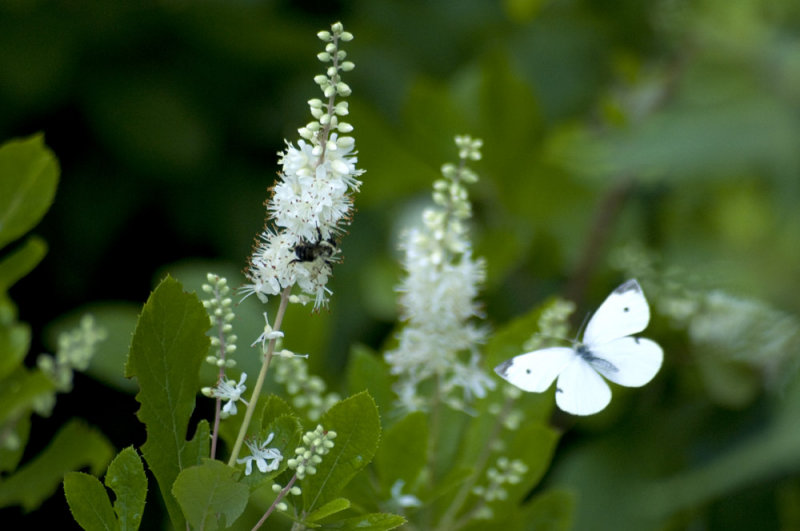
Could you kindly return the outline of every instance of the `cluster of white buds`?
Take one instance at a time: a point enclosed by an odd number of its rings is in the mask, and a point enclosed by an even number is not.
[[[480,259],[473,259],[466,221],[471,215],[471,208],[465,184],[475,182],[478,176],[466,166],[468,161],[479,160],[482,141],[459,135],[456,139],[460,161],[458,165],[446,164],[442,167],[443,178],[435,182],[433,196],[436,208],[427,209],[422,216],[423,226],[407,231],[403,236],[401,247],[404,252],[403,266],[408,274],[399,288],[401,312],[406,325],[400,332],[398,347],[384,355],[391,368],[391,372],[399,377],[395,389],[401,406],[409,410],[425,409],[430,400],[416,392],[423,381],[435,378],[439,385],[439,394],[453,408],[466,410],[471,397],[482,398],[495,384],[480,365],[478,346],[485,341],[485,330],[475,325],[471,320],[481,314],[476,300],[479,286],[484,280],[484,262]]]
[[[294,470],[298,479],[301,480],[307,475],[312,475],[316,473],[316,466],[322,462],[322,456],[327,455],[334,446],[333,440],[337,436],[336,432],[330,430],[326,431],[321,425],[318,425],[315,430],[305,433],[302,439],[304,446],[296,448],[295,453],[296,457],[288,459],[287,464],[289,468]]]
[[[349,113],[347,101],[336,101],[349,95],[352,89],[341,80],[341,73],[353,70],[353,63],[345,60],[346,54],[339,44],[352,40],[353,36],[344,30],[341,23],[334,23],[329,31],[318,32],[318,37],[326,43],[324,51],[318,54],[319,61],[328,64],[325,74],[314,77],[326,99],[313,99],[308,102],[313,120],[298,130],[301,139],[295,145],[287,142],[287,148],[279,154],[282,169],[267,206],[269,217],[276,227],[265,229],[251,257],[247,272],[248,282],[242,290],[248,295],[254,294],[264,301],[291,286],[298,285],[303,294],[290,299],[304,303],[313,300],[316,309],[325,304],[330,291],[326,286],[332,272],[331,264],[337,260],[339,251],[336,238],[342,234],[344,225],[349,223],[352,210],[352,194],[357,192],[361,183],[357,178],[364,172],[356,169],[355,142],[350,134],[353,126],[341,119]]]
[[[554,300],[550,303],[542,310],[538,320],[538,330],[524,343],[522,347],[524,351],[530,351],[540,349],[546,347],[554,340],[567,340],[570,328],[569,318],[575,312],[575,304],[571,301],[559,298]]]
[[[516,484],[520,482],[525,474],[528,470],[528,466],[518,459],[510,460],[504,456],[497,459],[496,467],[490,467],[487,471],[488,486],[475,486],[472,490],[473,494],[480,498],[484,503],[476,513],[474,518],[483,519],[488,519],[492,517],[493,513],[490,507],[486,505],[496,500],[504,500],[509,496],[503,485],[510,484]]]
[[[83,371],[87,369],[95,351],[96,344],[108,337],[105,329],[97,327],[93,316],[87,314],[82,317],[78,328],[60,334],[58,338],[58,347],[55,357],[45,354],[40,355],[37,359],[37,367],[52,380],[59,391],[66,392],[70,390],[72,385],[73,370]],[[47,414],[54,403],[55,396],[51,396],[36,406],[36,410],[41,414]]]
[[[284,385],[287,392],[291,397],[292,405],[299,410],[304,410],[309,420],[316,421],[341,398],[337,393],[325,393],[327,386],[321,378],[315,375],[309,375],[306,363],[300,356],[284,350],[276,354],[282,358],[276,366],[274,377],[275,381]]]
[[[228,295],[230,290],[227,284],[227,279],[216,274],[208,273],[207,278],[208,283],[202,284],[202,290],[211,296],[203,300],[203,304],[209,315],[216,334],[211,337],[211,345],[219,354],[210,354],[205,361],[219,368],[230,368],[236,365],[235,360],[229,357],[236,351],[237,336],[232,333],[232,322],[235,317],[232,300]]]

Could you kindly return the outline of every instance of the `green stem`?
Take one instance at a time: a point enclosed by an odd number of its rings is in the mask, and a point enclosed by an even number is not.
[[[273,356],[276,340],[274,338],[269,341],[260,372],[244,416],[235,444],[228,462],[228,466],[234,466],[237,459],[251,420],[263,386],[269,365]],[[279,331],[288,305],[289,297],[291,290],[291,286],[284,289],[281,293],[281,297],[280,304],[275,319],[273,329],[275,331]]]

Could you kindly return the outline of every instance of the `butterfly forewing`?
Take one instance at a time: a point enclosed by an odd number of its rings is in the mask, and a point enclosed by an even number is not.
[[[650,318],[649,307],[640,286],[636,280],[629,280],[614,290],[597,310],[587,325],[582,342],[591,347],[640,332],[646,328]]]
[[[556,378],[576,356],[575,352],[572,348],[562,347],[554,347],[534,351],[519,355],[506,361],[495,368],[496,373],[510,383],[525,391],[532,392],[542,392],[547,390]]]

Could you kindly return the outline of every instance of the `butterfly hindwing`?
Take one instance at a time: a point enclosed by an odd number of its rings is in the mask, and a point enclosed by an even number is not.
[[[496,373],[510,383],[525,391],[532,392],[543,392],[547,390],[556,378],[576,356],[575,352],[572,348],[562,347],[552,347],[538,350],[519,355],[506,361],[495,368]]]
[[[561,373],[558,378],[556,388],[556,402],[559,408],[568,413],[581,416],[594,414],[604,409],[611,400],[611,390],[600,375],[590,365],[577,356]]]
[[[650,316],[649,307],[640,286],[636,280],[629,280],[614,290],[597,310],[589,321],[584,334],[583,343],[591,347],[640,332],[646,328]]]
[[[624,337],[593,347],[591,351],[592,355],[607,363],[593,363],[593,368],[611,381],[627,387],[639,387],[644,385],[652,379],[660,369],[663,359],[663,351],[657,343],[646,338]]]

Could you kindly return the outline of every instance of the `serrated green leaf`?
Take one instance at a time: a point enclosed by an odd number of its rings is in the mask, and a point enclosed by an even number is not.
[[[122,450],[114,459],[109,466],[104,479],[105,485],[112,489],[115,495],[113,506],[121,531],[134,531],[138,529],[144,512],[147,490],[147,480],[142,462],[134,447],[129,447]]]
[[[52,204],[56,189],[59,173],[58,163],[54,155],[44,144],[43,135],[38,134],[22,140],[12,140],[0,146],[0,248],[24,234],[37,224]]]
[[[76,522],[86,531],[98,531],[119,530],[120,526],[117,520],[107,493],[105,489],[98,479],[91,475],[80,472],[68,472],[64,477],[64,492],[72,515]]]
[[[306,477],[303,482],[303,510],[307,514],[336,497],[339,492],[359,470],[363,469],[372,459],[376,451],[380,437],[380,420],[375,402],[367,392],[362,392],[337,403],[321,417],[320,424],[327,430],[334,430],[337,434],[334,446],[317,467],[317,473]]]
[[[401,516],[388,513],[370,513],[337,521],[323,526],[323,529],[332,529],[344,531],[352,530],[353,531],[383,531],[396,528],[406,523],[406,519]]]
[[[193,441],[186,441],[189,420],[195,406],[195,397],[199,387],[198,376],[199,367],[207,353],[209,341],[205,334],[211,323],[205,309],[196,295],[184,293],[179,283],[167,276],[153,292],[142,310],[134,335],[126,368],[126,377],[136,377],[140,388],[136,398],[142,404],[136,416],[147,426],[147,440],[140,450],[156,478],[174,527],[183,528],[185,524],[179,505],[171,493],[172,485],[181,470],[198,463],[202,446],[208,446],[208,439],[200,436],[202,432],[208,434],[208,425],[200,425]]]
[[[202,464],[190,467],[181,471],[174,483],[172,492],[178,501],[189,524],[195,529],[213,530],[230,526],[243,512],[248,503],[249,491],[247,486],[237,481],[239,474],[236,470],[219,461],[207,460]]]
[[[407,489],[413,485],[418,475],[427,462],[428,448],[428,419],[426,414],[422,412],[412,412],[387,429],[379,449],[375,456],[375,465],[382,489],[388,492],[397,480],[402,480],[405,484]]]
[[[26,464],[17,472],[0,483],[0,507],[18,504],[26,511],[36,508],[56,491],[65,473],[88,465],[92,473],[96,475],[106,467],[113,454],[113,448],[109,441],[97,430],[79,421],[73,420],[66,424],[56,435],[50,444],[35,458]]]
[[[29,325],[22,323],[17,323],[1,328],[0,329],[0,382],[21,366],[30,346],[31,335]]]
[[[337,498],[328,502],[308,515],[305,519],[305,523],[313,523],[323,519],[329,516],[350,508],[351,504],[349,500],[345,498]]]
[[[47,253],[47,245],[44,240],[35,236],[31,236],[24,243],[4,257],[0,264],[0,291],[5,292],[19,280],[29,273],[34,269]]]
[[[351,395],[367,390],[376,402],[380,413],[390,411],[395,395],[391,388],[392,379],[389,373],[388,366],[379,356],[365,346],[354,346],[351,350],[347,368],[347,383]]]

